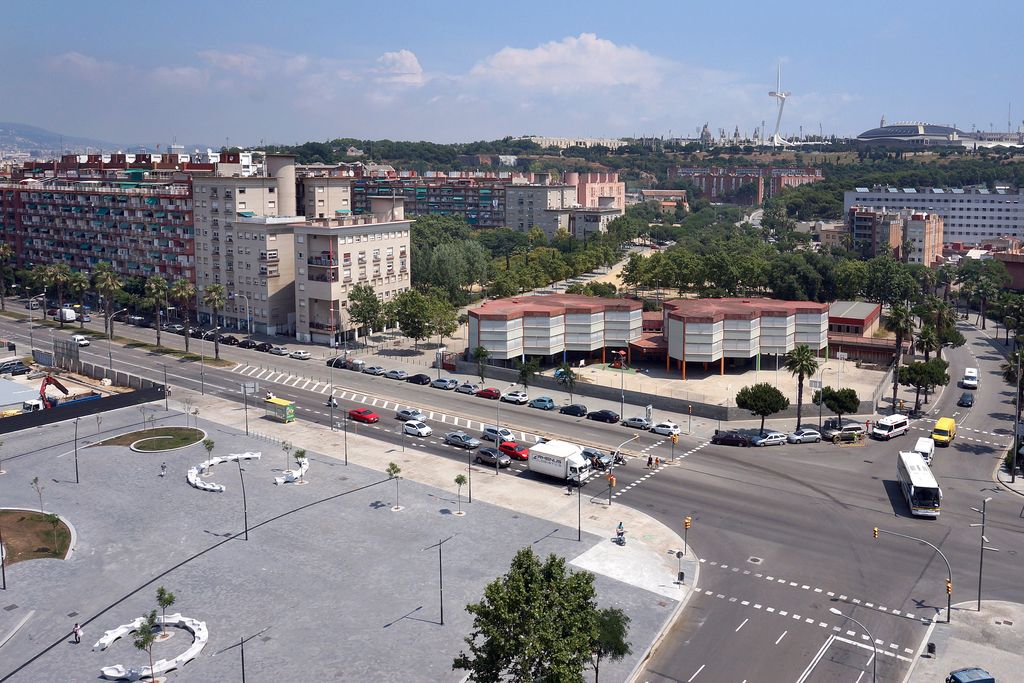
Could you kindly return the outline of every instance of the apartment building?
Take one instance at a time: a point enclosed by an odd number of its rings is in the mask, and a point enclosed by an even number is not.
[[[668,177],[686,180],[701,190],[705,197],[711,201],[728,200],[739,204],[759,206],[766,200],[779,194],[786,188],[821,181],[824,177],[820,169],[803,167],[730,168],[720,167],[670,167],[668,171]]]
[[[570,231],[570,218],[573,208],[577,207],[577,189],[575,185],[559,184],[524,184],[520,185],[509,185],[506,189],[506,210],[505,225],[511,229],[527,232],[536,227],[540,228],[550,240],[559,230]]]
[[[903,245],[907,248],[904,257],[907,262],[923,264],[929,267],[936,267],[944,262],[942,253],[944,234],[944,226],[942,218],[938,214],[925,212],[915,212],[909,214],[905,219],[904,224]]]
[[[86,180],[48,175],[58,171],[51,167],[36,179],[0,184],[0,238],[14,250],[16,266],[22,268],[55,263],[65,263],[74,271],[90,272],[99,262],[109,262],[121,276],[147,277],[158,273],[169,281],[180,278],[192,280],[195,276],[193,208],[188,176],[179,175],[173,179],[148,181],[143,170],[110,169],[102,177]]]
[[[290,334],[295,330],[293,256],[290,225],[296,221],[296,183],[294,157],[287,155],[267,155],[263,174],[246,176],[217,174],[193,179],[195,222],[196,284],[199,291],[199,320],[210,322],[213,311],[202,303],[202,293],[209,284],[223,284],[229,300],[214,323],[229,330],[247,331],[251,329],[265,334]]]
[[[852,247],[868,258],[880,255],[898,256],[903,241],[904,217],[899,212],[869,207],[854,206],[848,211],[847,220],[852,241]]]
[[[375,197],[370,200],[371,213],[365,215],[312,218],[291,225],[294,238],[294,286],[295,335],[298,341],[320,343],[336,346],[339,342],[352,337],[355,331],[347,313],[350,292],[357,284],[370,284],[381,300],[386,301],[411,287],[410,249],[410,220],[405,219],[403,198]]]
[[[467,177],[463,174],[424,176],[379,178],[365,177],[351,179],[351,198],[354,215],[368,214],[373,197],[402,197],[407,215],[411,218],[429,215],[448,215],[462,218],[471,226],[483,228],[496,228],[505,226],[506,198],[506,185],[512,181],[512,173],[494,176]]]
[[[862,187],[844,193],[844,211],[848,212],[852,206],[882,207],[891,211],[909,210],[915,212],[920,211],[938,214],[943,220],[943,237],[946,241],[974,245],[986,244],[1000,237],[1024,238],[1024,192],[1002,187],[991,190],[982,187],[966,188],[902,188],[876,186],[871,188]]]
[[[309,175],[299,179],[298,191],[302,200],[300,206],[303,215],[308,218],[326,218],[351,215],[353,211],[351,184],[352,179],[347,177],[314,176]]]
[[[568,172],[563,175],[563,183],[577,186],[577,204],[584,207],[594,207],[605,206],[625,210],[625,183],[619,180],[618,173],[584,173]]]

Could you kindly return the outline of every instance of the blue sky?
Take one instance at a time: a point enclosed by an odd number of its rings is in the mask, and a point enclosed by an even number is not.
[[[693,134],[701,124],[749,133],[765,119],[772,128],[776,107],[766,93],[775,86],[776,64],[783,63],[783,89],[791,91],[782,130],[852,134],[877,125],[879,117],[1004,129],[1011,101],[1015,129],[1024,119],[1024,60],[1019,42],[1024,2],[875,2],[605,2],[347,2],[316,0],[297,2],[179,2],[23,2],[7,6],[0,56],[5,67],[0,85],[0,120],[19,121],[64,133],[125,143],[254,144],[260,141],[287,143],[343,137],[460,141],[526,134],[600,136]]]

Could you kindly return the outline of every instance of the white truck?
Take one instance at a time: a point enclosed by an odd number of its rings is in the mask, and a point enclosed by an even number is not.
[[[71,308],[65,308],[58,309],[58,313],[54,315],[54,320],[65,323],[75,322],[77,319],[77,312]]]
[[[530,448],[527,464],[529,471],[571,482],[584,481],[591,475],[591,462],[583,455],[581,446],[567,442],[554,440],[534,445]]]
[[[929,437],[920,437],[917,441],[913,449],[913,451],[920,454],[924,459],[926,463],[930,466],[932,462],[932,458],[935,450],[935,442]]]

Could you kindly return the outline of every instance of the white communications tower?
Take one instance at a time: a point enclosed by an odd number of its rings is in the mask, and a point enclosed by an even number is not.
[[[781,84],[781,62],[778,67],[778,77],[776,90],[769,93],[769,96],[776,99],[778,103],[778,114],[774,133],[771,140],[772,147],[785,146],[792,144],[781,137],[780,132],[781,120],[786,99],[792,94],[787,91],[782,91]]]

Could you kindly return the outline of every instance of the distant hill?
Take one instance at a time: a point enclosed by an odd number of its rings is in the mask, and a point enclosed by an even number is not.
[[[82,137],[69,136],[25,124],[12,122],[0,122],[0,149],[27,152],[34,150],[42,150],[47,151],[64,149],[68,152],[84,151],[86,147],[90,147],[107,151],[112,151],[125,147],[116,143]]]

